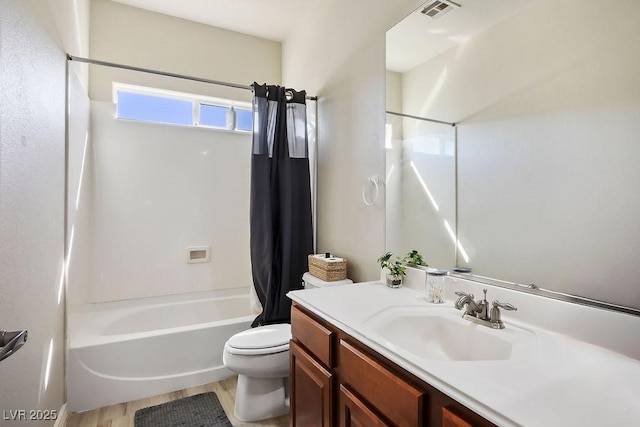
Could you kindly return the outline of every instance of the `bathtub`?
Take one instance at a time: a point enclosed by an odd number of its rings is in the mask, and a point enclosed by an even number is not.
[[[138,399],[217,381],[234,374],[222,365],[223,348],[227,339],[237,332],[248,329],[255,316],[250,313],[248,288],[237,290],[214,291],[172,296],[72,306],[68,310],[67,397],[68,410],[78,412]]]

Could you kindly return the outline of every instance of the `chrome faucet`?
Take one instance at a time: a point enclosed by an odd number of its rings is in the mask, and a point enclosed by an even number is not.
[[[493,308],[488,309],[489,304],[486,298],[487,289],[483,289],[484,296],[482,300],[474,301],[474,295],[459,291],[454,293],[459,297],[455,303],[456,309],[466,309],[462,317],[475,323],[496,329],[504,329],[504,324],[501,320],[499,307],[509,311],[518,309],[510,304],[500,302],[496,300],[492,301]]]
[[[456,309],[462,309],[466,306],[465,310],[465,314],[477,317],[479,312],[482,316],[482,313],[484,313],[486,318],[486,307],[484,303],[486,302],[486,288],[484,291],[485,295],[485,299],[477,302],[474,301],[474,295],[465,293],[461,291],[454,293],[459,296],[455,304]]]

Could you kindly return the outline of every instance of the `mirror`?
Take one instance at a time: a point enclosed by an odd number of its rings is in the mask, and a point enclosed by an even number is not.
[[[387,113],[385,150],[387,160],[386,171],[386,223],[387,249],[401,258],[414,248],[420,252],[430,267],[450,269],[455,263],[455,129],[450,125],[434,123],[415,118]]]
[[[474,275],[527,285],[636,309],[640,309],[640,195],[635,184],[640,181],[640,84],[636,70],[640,69],[639,28],[640,3],[621,0],[609,1],[605,9],[597,0],[554,2],[546,0],[486,1],[458,0],[444,15],[434,18],[421,13],[423,6],[387,32],[387,111],[456,123],[458,133],[447,177],[436,173],[432,161],[416,162],[416,156],[427,156],[414,139],[409,119],[387,114],[387,127],[392,148],[387,148],[388,175],[392,166],[403,173],[389,176],[387,192],[387,241],[389,250],[419,249],[431,266],[450,269],[454,264],[472,267]],[[449,204],[441,217],[435,215],[409,172],[413,162],[427,187]],[[429,124],[422,131],[425,139],[433,142],[434,134],[446,141],[444,125]],[[445,239],[444,222],[446,218],[456,237]]]

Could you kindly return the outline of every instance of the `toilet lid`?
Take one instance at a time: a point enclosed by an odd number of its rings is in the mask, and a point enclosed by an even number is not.
[[[290,324],[274,324],[254,328],[238,333],[231,337],[228,341],[228,346],[238,349],[265,349],[275,347],[279,347],[289,343],[291,336],[291,328]]]

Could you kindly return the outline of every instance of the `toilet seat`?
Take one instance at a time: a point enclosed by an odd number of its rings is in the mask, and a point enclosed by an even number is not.
[[[243,355],[261,355],[278,353],[289,350],[289,342],[291,338],[291,328],[290,324],[274,324],[254,328],[236,334],[229,339],[225,345],[225,350],[232,354]]]

